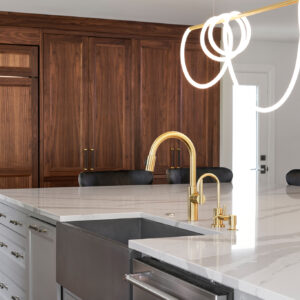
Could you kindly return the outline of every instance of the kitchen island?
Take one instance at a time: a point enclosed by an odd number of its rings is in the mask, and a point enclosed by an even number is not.
[[[108,187],[27,189],[23,190],[1,190],[0,197],[1,206],[12,208],[27,215],[33,220],[41,221],[46,225],[37,226],[34,222],[29,224],[34,232],[43,233],[50,226],[54,227],[57,222],[88,220],[131,218],[141,217],[201,233],[202,236],[133,240],[129,241],[129,247],[152,257],[233,288],[235,289],[235,299],[298,299],[300,292],[299,280],[300,276],[300,188],[295,187],[267,188],[258,191],[248,188],[235,188],[230,184],[221,184],[221,205],[226,205],[227,211],[236,214],[238,219],[238,231],[218,230],[211,229],[213,210],[216,206],[216,195],[215,184],[205,184],[206,203],[199,208],[199,222],[187,222],[187,185],[120,186]],[[32,300],[29,292],[25,291],[28,299]],[[26,264],[30,264],[29,258]]]

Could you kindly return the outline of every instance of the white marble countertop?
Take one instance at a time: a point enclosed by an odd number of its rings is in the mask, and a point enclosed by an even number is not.
[[[300,273],[300,188],[296,187],[268,188],[258,191],[247,182],[239,185],[221,184],[221,204],[227,205],[227,212],[232,212],[238,216],[238,232],[230,232],[226,230],[217,231],[210,229],[212,210],[216,205],[215,184],[205,184],[205,193],[208,201],[199,210],[199,222],[187,222],[187,185],[120,186],[116,187],[59,188],[12,190],[0,190],[0,202],[24,209],[36,216],[44,217],[53,221],[66,221],[117,218],[144,217],[183,228],[191,229],[204,234],[203,236],[134,240],[129,242],[129,247],[189,271],[211,279],[247,293],[265,299],[300,299],[300,287],[299,283]],[[175,217],[169,217],[168,213],[174,213]]]

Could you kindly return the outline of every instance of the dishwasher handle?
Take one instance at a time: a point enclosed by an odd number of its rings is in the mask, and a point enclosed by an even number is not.
[[[152,294],[165,300],[179,300],[179,298],[177,298],[153,286],[141,280],[142,277],[146,278],[151,276],[151,272],[140,272],[142,273],[129,274],[125,274],[125,280],[126,280],[132,284]]]

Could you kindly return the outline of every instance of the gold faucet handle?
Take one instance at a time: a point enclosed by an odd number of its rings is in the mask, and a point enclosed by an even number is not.
[[[227,230],[235,231],[237,230],[236,225],[237,227],[237,216],[235,215],[230,215],[229,218],[229,222],[228,220],[229,224],[229,229]]]

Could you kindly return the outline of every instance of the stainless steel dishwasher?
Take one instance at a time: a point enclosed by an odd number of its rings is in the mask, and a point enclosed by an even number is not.
[[[125,279],[132,284],[132,300],[154,300],[158,299],[173,300],[209,300],[213,299],[218,300],[233,300],[233,289],[230,288],[177,268],[149,257],[145,257],[143,258],[133,260],[132,268],[133,274],[125,274]]]

